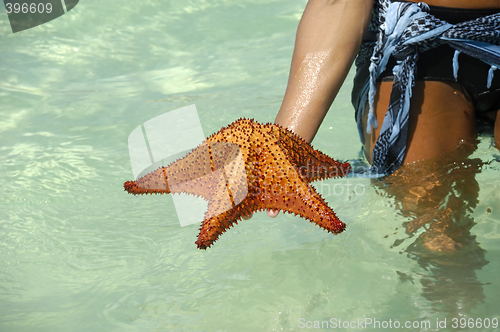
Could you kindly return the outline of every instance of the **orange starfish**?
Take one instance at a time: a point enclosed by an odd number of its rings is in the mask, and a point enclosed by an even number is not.
[[[313,149],[311,145],[289,130],[273,124],[262,124],[250,119],[240,119],[207,138],[207,140],[183,158],[133,181],[126,181],[123,188],[131,194],[186,193],[202,197],[208,201],[208,209],[205,215],[196,244],[201,249],[207,249],[224,232],[244,216],[250,215],[255,212],[268,209],[281,210],[306,218],[328,231],[337,234],[345,230],[345,224],[339,220],[331,208],[309,183],[321,179],[345,176],[350,170],[350,164],[338,162],[317,150]]]

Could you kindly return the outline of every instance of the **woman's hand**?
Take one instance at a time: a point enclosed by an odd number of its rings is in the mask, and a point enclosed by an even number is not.
[[[266,211],[269,217],[274,218],[279,214],[279,210],[274,210],[270,209]],[[250,215],[244,216],[243,215],[242,219],[247,220],[248,220],[252,218],[253,214]]]

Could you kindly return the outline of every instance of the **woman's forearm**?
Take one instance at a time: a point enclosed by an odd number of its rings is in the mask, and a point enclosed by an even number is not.
[[[275,123],[292,130],[308,142],[312,141],[322,121],[344,81],[347,74],[357,53],[365,30],[368,24],[374,0],[310,0],[307,5],[298,28],[288,84],[282,105],[276,118]]]

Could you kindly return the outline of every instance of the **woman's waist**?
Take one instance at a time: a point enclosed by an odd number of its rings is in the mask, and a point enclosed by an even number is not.
[[[427,0],[423,1],[430,6],[459,9],[474,9],[489,10],[500,9],[500,2],[497,0]],[[417,3],[421,1],[416,0],[408,0],[405,2],[412,2]]]
[[[500,1],[496,0],[495,2],[495,6],[492,5],[493,1],[477,1],[478,3],[486,5],[488,3],[492,4],[488,7],[477,7],[476,1],[464,1],[435,0],[433,1],[423,1],[429,5],[430,13],[437,18],[452,24],[456,24],[495,14],[500,12]],[[466,3],[470,4],[470,7],[459,7]],[[447,6],[453,2],[454,2],[456,6]],[[402,2],[419,2],[411,0],[412,1],[399,1]]]

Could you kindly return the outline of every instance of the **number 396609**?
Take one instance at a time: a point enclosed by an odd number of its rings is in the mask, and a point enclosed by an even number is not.
[[[6,8],[6,12],[9,14],[14,13],[23,13],[25,14],[30,13],[34,14],[35,13],[51,13],[52,11],[52,4],[50,3],[42,4],[44,3],[13,3],[15,4],[9,3],[5,3]]]

